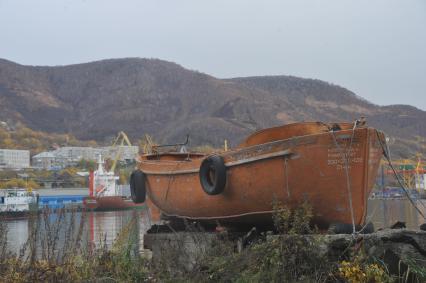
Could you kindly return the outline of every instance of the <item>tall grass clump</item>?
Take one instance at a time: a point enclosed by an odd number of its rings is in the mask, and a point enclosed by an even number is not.
[[[313,282],[325,280],[334,269],[336,267],[327,260],[326,256],[319,253],[317,246],[320,243],[312,237],[304,237],[308,234],[312,234],[315,230],[310,225],[313,215],[311,206],[306,202],[292,209],[278,202],[273,202],[274,209],[273,218],[274,225],[277,232],[276,234],[269,233],[260,235],[257,241],[248,246],[239,253],[228,254],[225,258],[213,258],[207,272],[209,280],[217,280],[223,282],[287,282],[300,281]]]
[[[240,237],[244,242],[242,250],[237,243],[241,243],[226,232],[218,237],[203,240],[209,244],[208,248],[203,250],[203,256],[196,258],[189,271],[179,267],[180,274],[172,274],[168,272],[169,268],[164,268],[163,279],[173,278],[172,281],[191,282],[393,282],[384,265],[374,259],[366,256],[359,247],[351,246],[346,248],[350,250],[337,259],[329,256],[327,245],[324,241],[324,236],[319,233],[318,229],[312,226],[312,222],[314,215],[312,207],[307,201],[291,208],[279,202],[274,202],[272,219],[276,231],[253,233],[253,229],[245,236]],[[174,257],[165,257],[174,262],[179,262],[178,252]]]

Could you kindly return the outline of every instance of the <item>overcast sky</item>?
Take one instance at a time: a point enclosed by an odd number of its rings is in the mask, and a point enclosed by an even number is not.
[[[136,1],[114,0],[49,0],[41,1],[0,0],[0,57],[26,65],[64,65],[110,58],[133,57],[158,58],[175,62],[187,68],[210,74],[220,78],[261,75],[291,75],[324,80],[347,88],[377,105],[408,104],[426,110],[426,0],[356,0],[352,1],[338,0],[251,1],[247,0],[170,0]]]

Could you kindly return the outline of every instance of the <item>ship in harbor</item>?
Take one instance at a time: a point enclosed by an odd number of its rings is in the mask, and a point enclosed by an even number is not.
[[[112,210],[131,209],[143,207],[143,204],[135,204],[130,197],[125,195],[123,187],[118,185],[118,181],[119,177],[115,174],[113,170],[109,171],[105,169],[103,160],[101,155],[99,155],[97,164],[98,164],[97,170],[89,173],[89,196],[83,199],[83,207],[89,210],[104,211]]]
[[[28,190],[24,188],[14,188],[12,189],[7,189],[1,190],[0,197],[0,216],[5,217],[23,217],[27,216],[33,212],[38,212],[38,194],[32,191]]]

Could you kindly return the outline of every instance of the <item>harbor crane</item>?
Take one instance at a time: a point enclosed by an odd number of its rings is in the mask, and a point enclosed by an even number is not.
[[[132,146],[132,145],[127,135],[122,131],[120,131],[117,136],[112,145],[112,147],[118,147],[118,149],[114,159],[112,165],[110,169],[110,172],[114,172],[118,161],[120,158],[123,150],[123,146]]]
[[[425,180],[426,174],[426,166],[423,162],[420,154],[417,154],[415,158],[411,159],[407,159],[397,160],[393,161],[395,168],[396,173],[402,178],[403,183],[406,188],[413,189],[422,190],[426,190],[426,184]],[[387,169],[385,174],[393,175],[393,171],[391,169]]]

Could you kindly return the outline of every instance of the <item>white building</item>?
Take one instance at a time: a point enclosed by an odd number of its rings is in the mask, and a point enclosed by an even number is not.
[[[137,146],[111,146],[107,147],[103,147],[104,151],[103,158],[115,159],[118,154],[118,160],[124,162],[130,162],[134,160],[137,156],[139,152],[139,147]]]
[[[105,159],[115,159],[118,155],[118,160],[124,162],[131,162],[137,157],[139,150],[139,146],[109,146],[107,147],[96,148],[90,147],[65,147],[59,148],[53,151],[45,152],[40,153],[32,157],[32,163],[33,167],[47,169],[47,170],[64,168],[70,166],[75,166],[81,159],[90,160],[96,160],[100,154]]]
[[[30,151],[28,150],[24,150],[4,149],[0,149],[0,168],[17,169],[29,168],[30,166]]]
[[[54,154],[56,158],[63,158],[69,161],[70,162],[77,162],[82,159],[89,160],[96,160],[99,155],[103,155],[105,154],[105,150],[101,148],[85,147],[62,147],[57,149],[52,153]]]
[[[54,156],[53,152],[42,152],[38,154],[33,156],[32,159],[32,166],[38,168],[48,169],[52,169],[53,167],[57,166],[56,161],[55,154]]]

